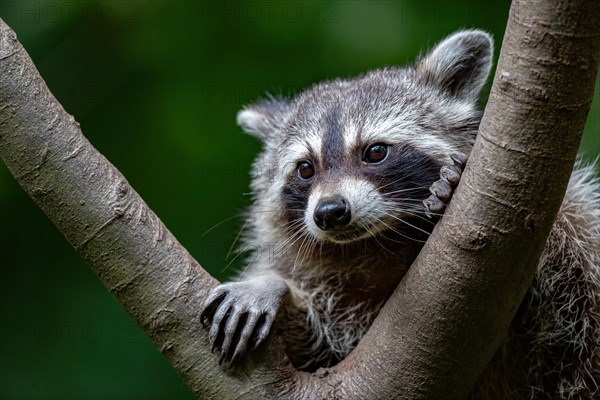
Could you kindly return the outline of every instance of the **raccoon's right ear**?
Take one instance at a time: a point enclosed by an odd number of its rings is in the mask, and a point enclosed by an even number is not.
[[[487,79],[492,65],[493,45],[493,38],[487,33],[480,30],[465,30],[456,32],[440,42],[424,57],[417,63],[416,70],[427,82],[444,90],[455,96],[473,101],[477,101],[481,90]]]
[[[263,141],[271,136],[280,129],[288,118],[290,113],[291,106],[288,100],[280,98],[272,97],[260,100],[253,104],[244,107],[237,115],[237,124],[246,132],[258,138]]]

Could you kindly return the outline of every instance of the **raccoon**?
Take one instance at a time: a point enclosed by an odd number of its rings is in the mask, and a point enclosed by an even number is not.
[[[217,286],[207,298],[200,320],[208,327],[212,348],[220,351],[220,361],[233,365],[248,351],[260,345],[273,326],[284,344],[289,359],[298,370],[312,371],[337,364],[356,346],[421,249],[452,194],[474,142],[482,114],[476,103],[491,69],[493,43],[490,35],[476,29],[453,33],[410,67],[379,69],[351,79],[336,79],[319,83],[291,99],[271,97],[249,106],[238,113],[237,122],[244,130],[262,140],[263,148],[254,165],[252,188],[254,199],[247,216],[247,232],[243,241],[254,252],[237,280]],[[565,198],[541,258],[535,280],[513,322],[506,341],[484,373],[472,396],[479,399],[559,398],[591,398],[600,392],[600,188],[593,167],[575,167]]]

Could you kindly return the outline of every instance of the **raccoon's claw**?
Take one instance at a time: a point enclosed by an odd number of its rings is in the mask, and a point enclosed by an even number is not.
[[[200,318],[202,324],[209,329],[209,339],[212,352],[219,351],[219,364],[227,363],[230,368],[245,354],[249,347],[253,350],[259,346],[267,337],[274,320],[285,296],[289,291],[287,284],[279,277],[262,277],[253,280],[223,284],[215,288],[205,301]]]
[[[429,191],[432,193],[423,203],[426,209],[426,215],[431,218],[434,215],[439,215],[443,214],[445,207],[452,197],[454,189],[459,182],[466,163],[466,157],[456,154],[452,154],[451,157],[454,165],[445,165],[441,167],[440,174],[440,179],[432,184]]]

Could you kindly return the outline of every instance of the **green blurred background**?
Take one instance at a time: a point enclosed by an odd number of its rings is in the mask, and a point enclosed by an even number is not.
[[[242,223],[237,216],[248,203],[248,168],[260,145],[235,125],[235,113],[245,104],[266,93],[292,94],[321,79],[351,76],[378,67],[402,64],[413,60],[419,51],[459,28],[481,27],[494,35],[499,47],[507,18],[509,1],[317,1],[280,3],[273,1],[220,2],[216,1],[33,1],[1,0],[0,17],[14,29],[55,96],[80,123],[86,136],[124,175],[180,241],[211,273],[222,279],[240,267],[240,261],[226,255]],[[1,298],[0,389],[1,399],[181,399],[194,397],[173,369],[53,226],[15,182],[4,164],[0,161],[0,294]],[[589,160],[600,154],[600,116],[597,85],[595,101],[586,129],[583,146]]]

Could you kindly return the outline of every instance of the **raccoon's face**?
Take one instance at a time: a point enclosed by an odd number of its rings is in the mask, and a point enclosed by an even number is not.
[[[259,162],[275,161],[278,171],[267,181],[253,183],[256,195],[270,199],[273,206],[281,209],[282,225],[290,230],[305,233],[322,242],[349,243],[371,237],[413,237],[415,232],[423,232],[426,219],[422,202],[429,194],[429,186],[439,178],[439,169],[453,153],[468,153],[477,130],[481,113],[476,108],[477,98],[490,70],[492,46],[490,36],[480,31],[466,31],[457,33],[446,39],[413,67],[379,70],[351,80],[336,80],[318,84],[291,100],[269,99],[246,108],[238,114],[238,123],[247,131],[261,138],[265,146]]]
[[[342,128],[350,125],[334,119],[344,119],[339,109],[345,106],[333,101],[324,108],[322,104],[317,108],[327,113],[334,111],[337,116],[319,118],[317,109],[311,114],[321,122],[312,138],[298,135],[288,136],[289,140],[282,148],[286,150],[282,157],[283,162],[281,196],[284,214],[290,224],[301,220],[299,227],[306,230],[313,238],[338,243],[346,243],[377,235],[388,230],[399,234],[412,224],[407,221],[414,218],[424,218],[422,200],[428,196],[428,189],[439,173],[440,163],[410,144],[398,140],[385,132],[368,134],[363,131],[351,132]],[[298,124],[305,133],[309,127]]]
[[[416,225],[409,220],[425,218],[422,202],[428,195],[428,188],[438,175],[440,163],[409,144],[399,143],[388,137],[358,138],[353,144],[340,132],[329,132],[330,137],[324,136],[320,142],[298,142],[297,153],[291,150],[285,157],[289,169],[282,171],[286,179],[282,188],[282,204],[285,217],[291,223],[302,221],[299,228],[304,229],[316,239],[338,243],[347,243],[377,235],[384,231],[411,236],[403,231]]]

